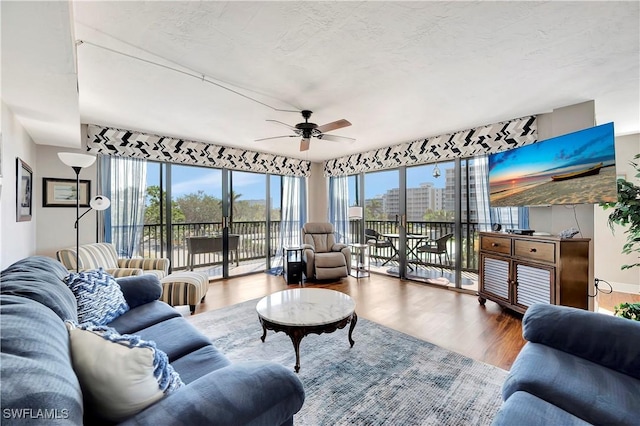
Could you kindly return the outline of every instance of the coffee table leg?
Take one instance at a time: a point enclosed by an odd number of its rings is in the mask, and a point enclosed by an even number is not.
[[[300,330],[294,329],[287,333],[291,339],[293,344],[296,357],[296,363],[294,369],[297,374],[300,369],[300,350],[299,352],[300,343],[304,335]]]
[[[262,326],[263,330],[263,335],[261,337],[262,342],[264,342],[266,337],[267,331],[267,330],[263,322],[261,321]]]
[[[352,348],[355,342],[352,338],[352,332],[354,329],[357,322],[357,314],[354,312],[351,319],[351,324],[349,330],[348,338],[349,338],[350,345]]]

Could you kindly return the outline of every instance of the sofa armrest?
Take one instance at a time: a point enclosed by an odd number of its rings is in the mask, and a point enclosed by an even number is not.
[[[218,426],[257,425],[279,425],[287,423],[302,406],[304,399],[304,392],[301,382],[293,372],[280,364],[260,362],[246,362],[231,365],[211,372],[192,382],[139,413],[123,424],[170,424],[181,425],[214,424]]]
[[[128,268],[122,267],[124,268],[113,268],[105,269],[105,271],[111,275],[116,278],[134,276],[139,276],[143,274],[143,270],[139,268]]]
[[[160,299],[162,292],[162,286],[159,280],[155,275],[146,274],[144,275],[130,276],[116,279],[127,303],[131,309],[144,304]]]
[[[349,247],[345,244],[341,243],[336,243],[331,247],[331,251],[342,251],[343,249]]]
[[[168,273],[170,263],[169,259],[165,258],[133,258],[129,259],[123,258],[118,260],[118,266],[122,268],[138,268],[144,270],[159,270],[164,272],[165,277]]]
[[[531,342],[543,344],[634,377],[640,379],[640,344],[640,322],[612,316],[569,307],[543,304],[533,304],[526,312],[522,320],[524,338]]]

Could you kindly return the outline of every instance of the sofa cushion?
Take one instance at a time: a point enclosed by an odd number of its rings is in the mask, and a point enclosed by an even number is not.
[[[211,340],[198,331],[195,327],[184,318],[182,316],[173,318],[167,320],[135,332],[144,339],[157,342],[159,348],[167,354],[170,362],[189,353],[211,344]]]
[[[155,324],[163,322],[169,319],[181,316],[179,312],[165,303],[158,301],[154,301],[139,306],[130,310],[107,325],[122,334],[134,334]]]
[[[103,417],[112,421],[121,421],[139,412],[184,385],[179,376],[169,363],[166,355],[152,343],[133,335],[120,335],[112,328],[101,326],[75,326],[68,321],[71,350],[73,365],[90,405]]]
[[[162,296],[162,286],[159,280],[155,275],[149,274],[144,275],[123,277],[116,280],[130,309],[132,309],[144,304],[157,300]]]
[[[587,426],[591,424],[535,396],[525,392],[519,391],[511,395],[503,404],[493,421],[491,426],[546,426],[551,425],[574,426]]]
[[[316,253],[315,260],[315,264],[316,268],[329,268],[345,266],[346,262],[345,256],[340,252],[332,252],[328,253]]]
[[[179,373],[182,380],[187,384],[213,371],[230,365],[230,361],[212,345],[208,345],[170,362],[175,370]]]
[[[63,280],[69,273],[63,265],[51,258],[40,256],[33,256],[21,260],[11,265],[2,272],[0,277],[2,284],[0,288],[1,294],[10,294],[31,299],[53,310],[61,320],[77,320],[77,309],[75,297]]]
[[[78,322],[96,325],[104,325],[109,323],[119,316],[128,311],[129,307],[126,302],[122,292],[114,277],[107,273],[101,268],[90,271],[69,274],[65,281],[75,296],[77,302]]]
[[[3,416],[15,409],[18,414],[37,416],[38,410],[47,410],[48,420],[43,417],[35,418],[29,422],[29,417],[22,419],[19,423],[16,418],[14,423],[25,424],[83,424],[83,401],[81,388],[71,364],[68,333],[63,323],[54,311],[34,300],[13,295],[1,294],[0,299],[1,325],[0,344],[2,351],[0,358],[0,387]],[[0,423],[12,424],[11,418],[3,417]]]
[[[640,380],[584,359],[541,344],[528,342],[523,348],[515,361],[503,386],[503,399],[507,400],[513,394],[518,391],[528,392],[590,423],[626,425],[637,424],[640,401]]]

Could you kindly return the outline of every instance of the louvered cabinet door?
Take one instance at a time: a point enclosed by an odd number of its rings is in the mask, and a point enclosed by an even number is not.
[[[510,304],[510,261],[488,256],[481,256],[482,268],[482,274],[480,295],[495,301],[496,298]]]
[[[535,303],[545,303],[547,304],[554,303],[553,294],[555,272],[555,268],[548,268],[519,263],[514,263],[514,298],[513,303],[525,309]]]

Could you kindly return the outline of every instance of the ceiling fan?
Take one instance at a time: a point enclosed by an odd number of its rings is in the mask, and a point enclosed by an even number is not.
[[[285,126],[292,130],[295,134],[258,139],[255,141],[261,141],[289,137],[301,137],[300,147],[300,151],[305,151],[309,149],[310,144],[310,140],[313,136],[318,139],[322,139],[332,141],[355,141],[355,139],[347,137],[327,134],[325,133],[327,132],[346,127],[351,125],[350,121],[343,119],[328,123],[320,126],[314,123],[308,121],[312,113],[310,110],[304,110],[300,112],[305,120],[305,123],[299,123],[294,126],[275,120],[266,120],[268,121],[277,123]]]

